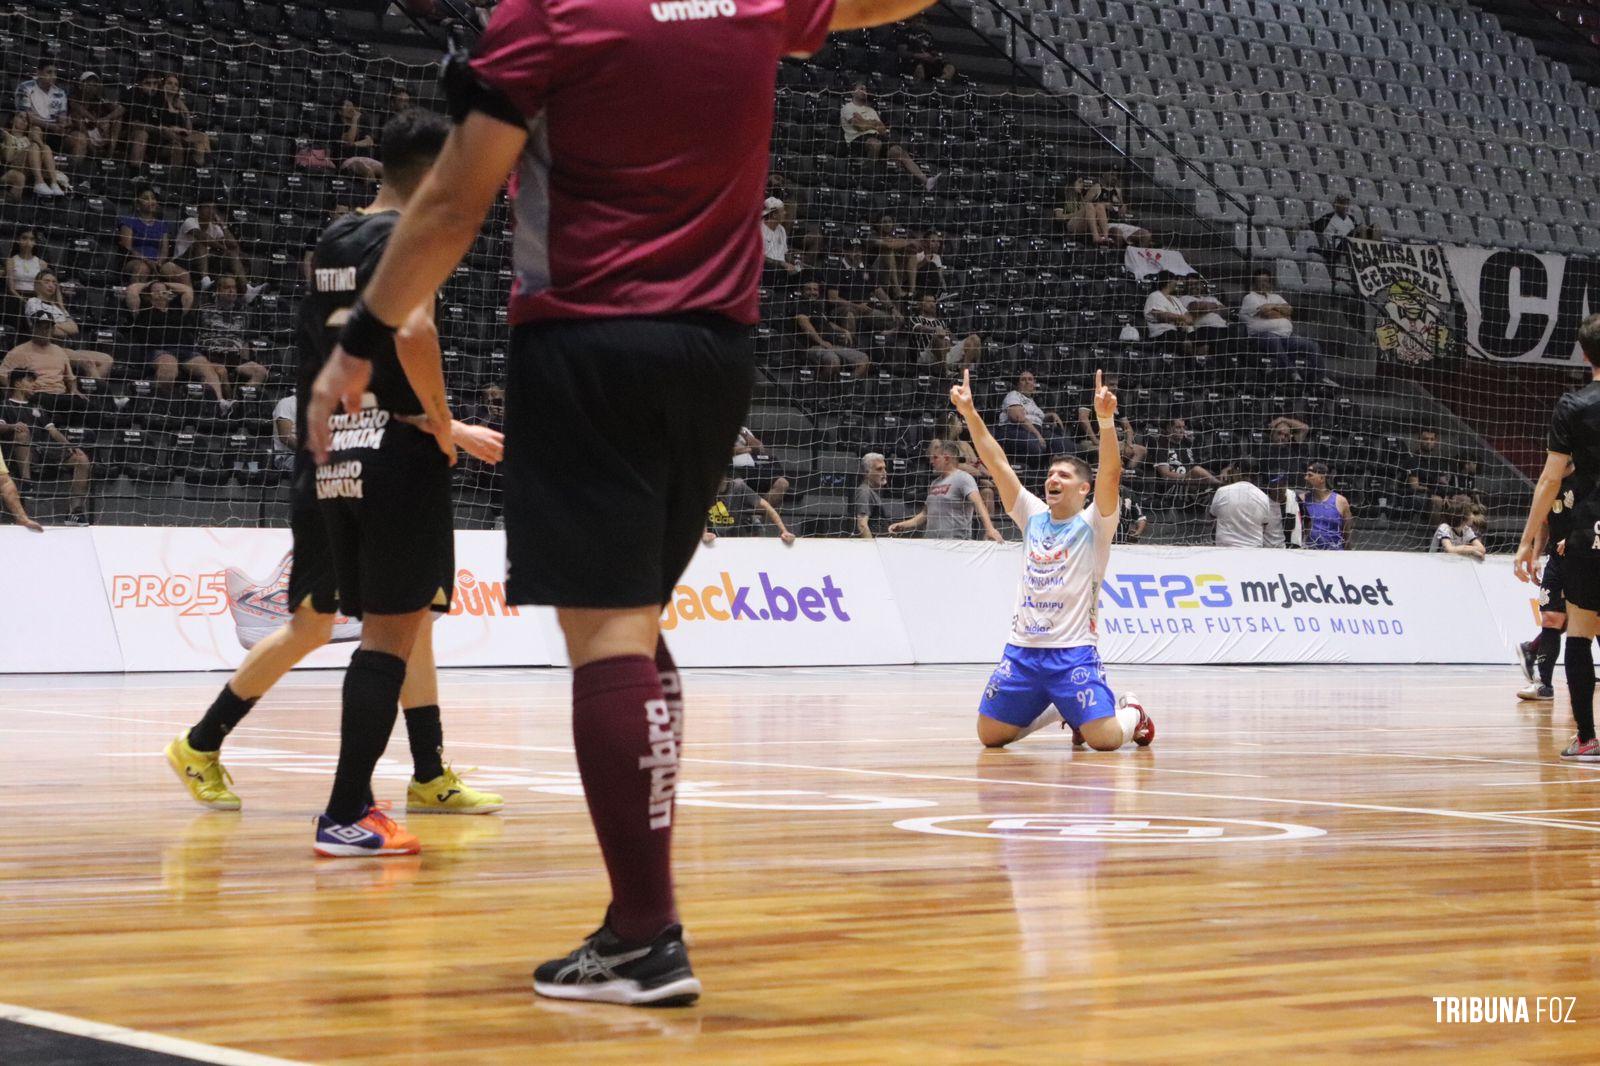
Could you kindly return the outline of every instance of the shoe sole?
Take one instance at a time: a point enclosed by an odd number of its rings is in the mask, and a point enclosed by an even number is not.
[[[647,1007],[677,1007],[692,1005],[702,993],[701,983],[692,975],[649,989],[643,989],[635,981],[625,980],[579,984],[556,984],[534,981],[534,989],[537,994],[548,998]]]
[[[1530,702],[1551,702],[1554,698],[1553,694],[1548,696],[1538,695],[1527,695],[1520,692],[1516,695],[1519,701]]]
[[[469,808],[452,808],[432,806],[413,806],[408,804],[406,808],[406,814],[457,815],[482,815],[500,812],[504,808],[503,804],[481,806]]]
[[[389,848],[373,849],[352,845],[323,844],[319,842],[314,844],[314,850],[319,856],[332,858],[347,857],[385,857],[407,855],[420,854],[420,846],[412,848]]]
[[[164,754],[169,765],[190,796],[195,802],[208,809],[223,811],[240,811],[241,805],[239,801],[206,801],[197,796],[189,786],[189,778],[185,772],[181,759],[176,756],[173,744],[169,744],[164,750]]]
[[[1600,763],[1600,754],[1572,756],[1564,754],[1559,756],[1563,761],[1571,763],[1575,762],[1580,763]]]

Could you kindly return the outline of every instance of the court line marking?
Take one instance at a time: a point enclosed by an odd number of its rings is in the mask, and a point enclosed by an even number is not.
[[[930,780],[977,784],[998,784],[1080,791],[1104,792],[1192,799],[1228,800],[1427,816],[1571,829],[1600,834],[1600,825],[1536,819],[1484,812],[1471,812],[1445,808],[1420,808],[1309,799],[1181,792],[1155,789],[968,777],[844,767],[718,759],[684,756],[681,761],[716,765],[842,773],[913,780]],[[454,746],[573,754],[573,749],[548,746],[457,742]],[[18,708],[40,714],[144,722],[166,726],[171,724],[160,720],[130,719],[122,716],[54,711],[30,708]],[[1469,761],[1500,761],[1461,757]],[[336,736],[303,731],[314,736]],[[1356,754],[1397,754],[1393,753],[1351,753]],[[1430,758],[1415,754],[1412,758]]]
[[[1600,825],[1518,817],[1490,812],[1472,812],[1446,808],[1421,808],[1310,799],[1182,792],[1134,787],[1087,785],[1007,779],[990,779],[961,776],[798,764],[718,760],[686,756],[680,761],[740,766],[842,773],[919,780],[932,780],[991,785],[1010,785],[1078,791],[1120,793],[1190,799],[1221,800],[1430,816],[1506,824],[1567,828],[1585,832],[1600,833]]]
[[[1600,807],[1571,807],[1567,808],[1550,808],[1527,810],[1512,810],[1493,812],[1494,813],[1529,815],[1530,814],[1577,813],[1592,812],[1600,812]]]
[[[172,1055],[218,1066],[307,1066],[303,1063],[220,1046],[202,1043],[0,1002],[0,1019],[34,1027],[119,1045]]]

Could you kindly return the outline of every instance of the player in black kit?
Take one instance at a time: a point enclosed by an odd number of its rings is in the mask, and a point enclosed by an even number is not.
[[[1565,542],[1571,530],[1576,498],[1571,462],[1561,483],[1555,501],[1538,538],[1535,555],[1543,558],[1539,596],[1541,629],[1534,640],[1519,645],[1519,661],[1528,685],[1517,693],[1519,699],[1526,701],[1553,700],[1553,674],[1562,633],[1566,625],[1566,605],[1563,577]]]
[[[384,130],[385,184],[369,207],[331,224],[314,251],[311,291],[302,303],[297,338],[297,450],[291,498],[293,566],[288,583],[289,622],[253,648],[201,721],[169,744],[165,755],[196,801],[214,809],[237,810],[240,804],[219,758],[222,741],[281,676],[331,637],[336,609],[368,617],[363,629],[382,641],[392,614],[426,615],[437,599],[446,609],[454,576],[448,472],[457,445],[488,463],[500,458],[500,434],[449,421],[437,370],[414,390],[391,346],[372,391],[386,406],[350,418],[384,425],[345,434],[353,449],[329,470],[318,470],[306,447],[308,398],[345,316],[376,265],[403,207],[442,146],[449,127],[440,116],[413,110],[396,116]],[[396,698],[404,709],[415,769],[407,791],[407,810],[414,813],[485,814],[501,809],[502,797],[472,789],[444,761],[431,628],[425,624],[404,653],[393,656],[364,645],[354,654],[345,685],[371,690],[364,677],[379,674],[378,696],[403,683],[375,722],[359,726],[362,734],[383,734],[375,749],[362,742],[341,752],[338,821],[342,834],[315,846],[320,854],[352,856],[416,851],[416,841],[370,804],[370,773],[392,730]],[[424,355],[438,343],[430,315],[424,312],[402,341]],[[436,423],[423,420],[419,391],[435,400]],[[377,515],[362,536],[361,513]],[[343,734],[353,727],[347,699]],[[421,452],[421,460],[401,457],[400,451]],[[347,798],[359,781],[359,802]],[[448,436],[433,431],[439,424],[450,427]]]
[[[1570,480],[1575,502],[1561,567],[1567,610],[1567,636],[1565,642],[1565,673],[1577,735],[1561,754],[1562,759],[1600,763],[1600,743],[1596,743],[1593,705],[1596,679],[1593,657],[1593,639],[1600,631],[1600,492],[1595,491],[1600,474],[1600,315],[1590,315],[1579,329],[1578,342],[1592,368],[1593,380],[1583,388],[1566,394],[1558,402],[1551,422],[1546,463],[1538,481],[1514,564],[1517,576],[1524,581],[1532,581],[1541,528],[1552,511],[1570,462],[1572,469]]]

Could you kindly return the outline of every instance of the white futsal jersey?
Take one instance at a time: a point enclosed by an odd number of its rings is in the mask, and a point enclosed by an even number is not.
[[[1008,513],[1024,531],[1024,559],[1010,639],[1012,646],[1040,648],[1066,648],[1097,645],[1098,597],[1118,522],[1118,515],[1102,516],[1093,501],[1080,513],[1063,522],[1052,521],[1047,505],[1034,494],[1022,489]]]

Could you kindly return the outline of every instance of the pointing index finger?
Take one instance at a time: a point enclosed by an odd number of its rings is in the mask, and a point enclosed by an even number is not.
[[[1096,373],[1095,386],[1097,394],[1103,387],[1103,371],[1097,368]]]
[[[970,392],[970,367],[963,369],[963,388],[969,392]]]

